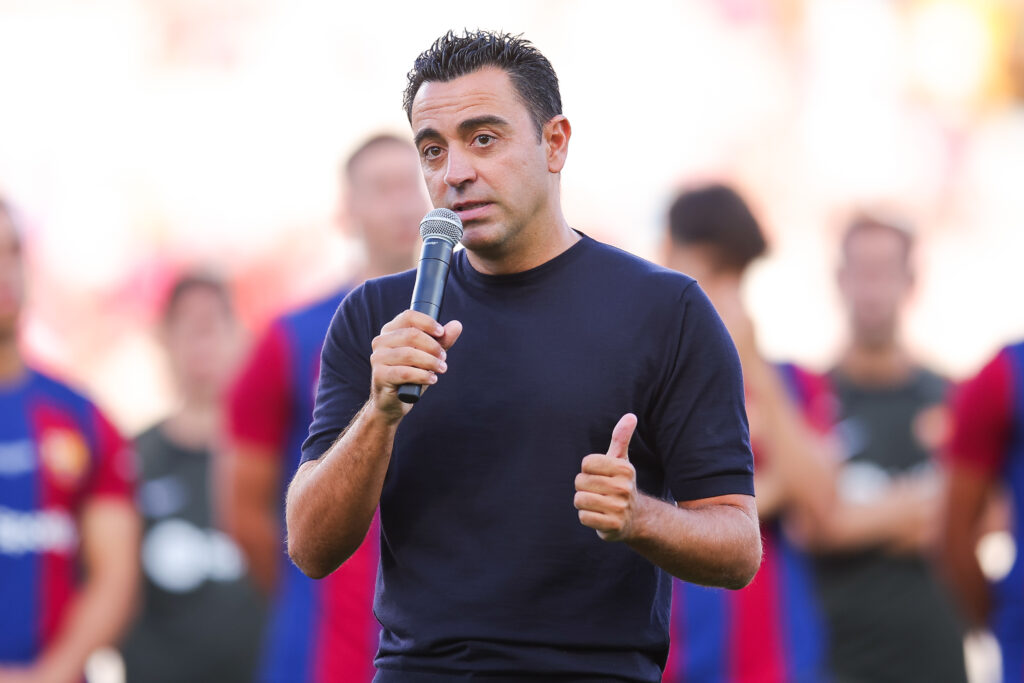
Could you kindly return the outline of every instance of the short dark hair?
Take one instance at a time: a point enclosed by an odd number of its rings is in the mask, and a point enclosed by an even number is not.
[[[421,85],[427,81],[446,82],[488,66],[498,67],[508,74],[520,97],[529,110],[539,135],[544,125],[553,117],[563,113],[557,75],[548,59],[529,41],[517,35],[499,32],[465,30],[461,36],[450,30],[416,58],[412,69],[408,74],[408,83],[403,95],[403,104],[410,123],[413,101]]]
[[[903,245],[904,262],[909,264],[914,245],[914,239],[912,229],[908,223],[894,216],[885,216],[865,210],[860,210],[852,215],[847,221],[840,243],[841,254],[845,260],[848,253],[849,245],[853,238],[860,233],[873,230],[887,232],[897,237]]]
[[[230,292],[228,286],[222,278],[210,272],[198,271],[192,271],[179,276],[174,282],[164,302],[162,319],[165,324],[170,323],[176,313],[181,301],[188,292],[195,290],[206,290],[216,295],[223,305],[226,317],[234,319],[234,309]]]
[[[384,145],[396,145],[408,148],[413,149],[411,141],[398,135],[390,133],[381,133],[372,136],[360,143],[347,157],[342,167],[345,178],[351,180],[356,166],[365,155],[377,147]]]
[[[761,226],[742,197],[732,188],[722,184],[712,184],[683,191],[673,202],[669,211],[669,228],[672,241],[677,244],[691,246],[698,245],[710,247],[716,261],[715,266],[721,269],[742,271],[752,262],[767,251],[767,245]]]

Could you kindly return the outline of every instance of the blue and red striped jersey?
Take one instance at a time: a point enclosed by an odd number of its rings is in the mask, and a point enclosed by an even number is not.
[[[1003,348],[976,376],[959,387],[953,400],[953,427],[949,452],[954,467],[966,467],[1003,481],[1009,489],[1012,507],[1011,527],[1017,551],[1013,565],[1008,574],[993,586],[991,628],[1000,645],[1002,655],[1003,680],[1007,682],[1024,682],[1024,556],[1024,342]]]
[[[372,608],[379,553],[376,522],[358,551],[330,576],[317,582],[308,578],[290,562],[282,547],[278,587],[273,598],[259,679],[275,683],[287,681],[369,683],[375,672],[373,665],[379,638],[379,627]],[[234,441],[258,445],[281,458],[280,509],[283,517],[285,491],[301,459],[301,446],[308,433],[319,374],[320,356],[323,340],[335,312],[347,291],[342,291],[316,303],[283,316],[272,323],[255,348],[232,389],[229,398],[229,430]]]
[[[663,681],[667,683],[818,683],[826,679],[825,627],[814,592],[813,571],[809,557],[787,538],[778,519],[762,520],[763,562],[753,582],[739,592],[703,587],[674,579],[670,654]],[[783,365],[778,368],[810,425],[820,432],[829,429],[833,420],[833,403],[825,379],[790,365]],[[755,462],[762,457],[754,443]]]
[[[90,501],[106,496],[131,501],[133,484],[132,459],[124,441],[93,404],[63,384],[29,368],[14,384],[0,385],[0,606],[0,664],[26,664],[32,662],[59,632],[79,582],[80,513]]]

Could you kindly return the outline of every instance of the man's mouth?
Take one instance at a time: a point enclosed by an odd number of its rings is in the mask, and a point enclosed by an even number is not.
[[[482,201],[466,201],[454,203],[451,208],[464,220],[471,220],[480,216],[492,202]]]

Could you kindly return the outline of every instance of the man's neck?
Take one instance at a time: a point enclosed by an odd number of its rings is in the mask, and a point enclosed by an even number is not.
[[[163,425],[163,430],[166,436],[179,445],[194,450],[201,450],[212,446],[220,421],[220,413],[215,402],[210,401],[186,399],[184,406],[176,413],[167,419]]]
[[[849,347],[840,360],[839,369],[844,375],[857,384],[883,386],[898,384],[908,379],[913,372],[914,364],[910,356],[896,341],[890,344],[874,346],[855,343]]]
[[[13,337],[0,339],[0,385],[12,383],[21,377],[25,370],[25,367],[18,348],[16,337],[12,336]]]
[[[489,275],[503,275],[523,272],[539,266],[551,260],[564,252],[581,239],[578,233],[572,230],[559,211],[552,225],[539,224],[535,229],[527,228],[513,244],[507,246],[498,253],[484,253],[467,249],[467,255],[472,266],[478,272]]]

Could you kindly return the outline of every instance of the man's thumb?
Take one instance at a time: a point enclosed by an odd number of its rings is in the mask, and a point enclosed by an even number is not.
[[[631,413],[626,413],[618,422],[613,430],[610,445],[607,454],[614,457],[624,459],[628,459],[628,447],[632,436],[637,425],[637,417]]]

